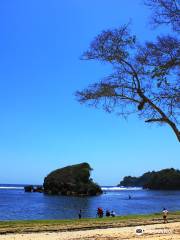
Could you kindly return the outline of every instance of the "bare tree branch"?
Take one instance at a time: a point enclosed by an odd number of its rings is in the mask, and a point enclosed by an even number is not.
[[[180,52],[180,45],[178,39],[175,37],[170,36],[158,37],[156,42],[148,42],[143,46],[136,45],[136,38],[130,34],[126,25],[121,28],[105,31],[98,35],[91,44],[89,50],[83,54],[83,59],[88,60],[92,60],[93,59],[111,64],[113,68],[113,72],[111,75],[97,83],[91,85],[86,89],[82,91],[77,91],[76,96],[81,103],[87,103],[92,106],[96,107],[101,106],[105,111],[110,112],[115,111],[120,115],[126,117],[133,113],[138,113],[139,117],[144,119],[148,123],[161,123],[168,124],[174,132],[179,142],[180,142],[180,134],[177,126],[180,108],[180,80],[179,82],[180,70],[179,60]]]
[[[152,118],[144,121],[147,123],[156,122],[163,122],[165,120],[162,118]]]

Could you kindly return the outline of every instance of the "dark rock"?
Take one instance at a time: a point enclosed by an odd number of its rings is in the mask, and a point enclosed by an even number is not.
[[[33,192],[33,185],[29,185],[27,186],[24,187],[25,192]]]
[[[43,187],[41,186],[37,186],[29,185],[24,187],[25,192],[37,192],[42,193],[43,191]]]
[[[36,186],[34,187],[33,188],[33,192],[37,192],[42,193],[44,191],[42,186]]]

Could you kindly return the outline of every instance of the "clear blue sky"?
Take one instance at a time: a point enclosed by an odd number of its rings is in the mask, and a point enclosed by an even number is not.
[[[29,1],[19,0],[0,0],[0,7],[0,137],[0,183],[42,183],[45,176],[51,171],[57,168],[86,161],[94,168],[93,175],[94,180],[103,185],[113,185],[118,183],[124,175],[139,175],[148,170],[156,170],[168,167],[180,168],[180,147],[171,129],[165,126],[161,127],[154,125],[149,126],[133,116],[127,121],[99,110],[80,105],[75,99],[74,92],[103,77],[109,69],[104,65],[95,62],[79,61],[82,52],[87,49],[92,39],[104,29],[117,27],[132,20],[132,29],[142,41],[155,38],[156,33],[161,33],[162,29],[153,31],[148,24],[149,10],[143,6],[141,0],[85,0],[50,0],[33,0]]]

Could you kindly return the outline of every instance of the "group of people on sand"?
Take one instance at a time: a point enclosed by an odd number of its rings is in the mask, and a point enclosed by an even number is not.
[[[107,217],[115,217],[116,215],[117,214],[113,211],[106,210],[105,215]],[[102,208],[98,208],[97,211],[97,217],[102,218],[104,216],[104,212]]]

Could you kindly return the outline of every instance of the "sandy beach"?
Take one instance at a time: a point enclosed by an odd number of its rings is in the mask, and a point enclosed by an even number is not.
[[[34,239],[39,240],[79,240],[77,239],[89,240],[93,239],[98,240],[131,239],[135,239],[164,240],[168,240],[172,239],[176,240],[180,240],[180,222],[174,222],[176,223],[159,224],[155,224],[140,226],[114,228],[100,229],[89,230],[77,231],[55,232],[34,233],[16,234],[10,234],[0,235],[0,240],[30,240]],[[143,233],[139,235],[136,233],[138,229],[142,229]]]

